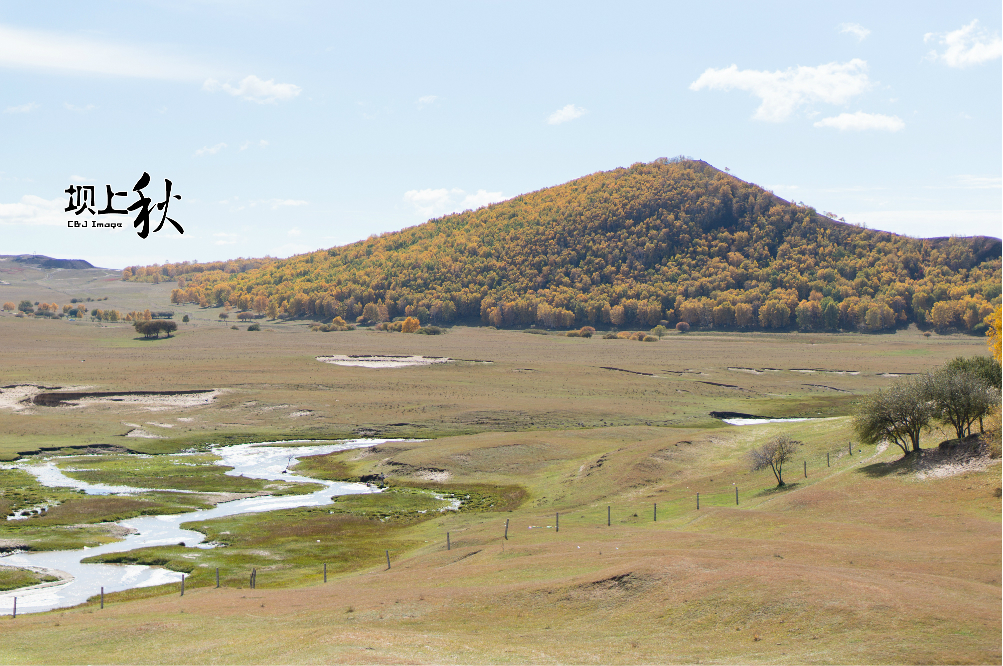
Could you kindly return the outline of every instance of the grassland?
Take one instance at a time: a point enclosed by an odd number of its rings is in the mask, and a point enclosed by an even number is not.
[[[230,330],[210,310],[171,339],[140,344],[126,326],[0,318],[5,385],[21,382],[109,390],[223,389],[209,405],[179,409],[123,403],[0,411],[0,450],[10,457],[44,448],[90,480],[151,486],[161,476],[202,491],[231,489],[202,451],[193,451],[190,467],[165,454],[137,459],[122,450],[167,453],[212,441],[378,434],[432,437],[304,459],[297,471],[330,479],[382,474],[391,487],[383,494],[344,498],[332,505],[188,524],[227,546],[202,552],[175,546],[112,556],[192,572],[184,598],[174,585],[119,593],[82,607],[0,621],[3,663],[313,663],[697,663],[983,663],[1000,661],[1000,464],[950,468],[933,453],[907,465],[898,461],[897,449],[854,446],[847,417],[852,399],[894,381],[885,375],[924,371],[960,354],[983,353],[983,341],[965,336],[924,336],[913,328],[890,335],[690,334],[644,343],[460,328],[436,337],[371,332],[309,333],[301,322],[265,323],[260,333]],[[748,449],[779,432],[803,440],[802,454],[786,472],[789,488],[778,492],[769,472],[750,472],[744,458]],[[313,357],[328,354],[421,354],[493,361],[383,370],[320,364]],[[824,417],[801,423],[726,428],[710,411]],[[170,285],[135,285],[136,293],[109,283],[120,310]],[[97,521],[120,510],[109,506],[88,518],[67,520],[59,530],[105,530]],[[5,486],[36,500],[29,481],[12,475]],[[467,500],[461,511],[444,511],[435,494]],[[163,439],[124,436],[138,425]],[[40,536],[58,531],[55,523],[31,526]],[[929,433],[923,446],[934,447],[947,434]],[[257,589],[247,589],[251,567],[258,570]],[[164,492],[128,501],[167,501]],[[224,587],[215,590],[215,568],[220,567]]]

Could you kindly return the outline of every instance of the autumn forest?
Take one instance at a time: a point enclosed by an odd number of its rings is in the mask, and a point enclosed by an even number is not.
[[[680,322],[702,329],[783,329],[879,332],[913,323],[942,332],[956,329],[980,334],[1001,293],[1001,243],[987,237],[918,239],[846,224],[819,213],[805,204],[793,203],[695,159],[663,159],[588,176],[476,210],[449,215],[409,228],[347,245],[279,260],[270,258],[128,267],[122,279],[153,282],[176,281],[172,301],[258,312],[273,317],[299,317],[372,323],[413,316],[424,325],[477,320],[498,327],[572,327],[643,328]]]

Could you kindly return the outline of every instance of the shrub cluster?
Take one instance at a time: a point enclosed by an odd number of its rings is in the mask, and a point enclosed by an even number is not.
[[[141,320],[134,322],[134,327],[136,331],[143,334],[145,338],[159,338],[160,333],[164,332],[167,337],[171,337],[171,333],[177,330],[177,323],[173,321],[157,320]]]
[[[346,331],[355,330],[354,326],[347,323],[340,317],[335,317],[330,323],[322,325],[315,325],[310,327],[312,331],[326,332],[339,331]],[[259,328],[253,330],[260,330],[260,326]]]
[[[377,325],[375,329],[390,332],[417,333],[421,328],[420,320],[416,317],[412,316],[408,316],[402,320],[389,322],[383,322]]]

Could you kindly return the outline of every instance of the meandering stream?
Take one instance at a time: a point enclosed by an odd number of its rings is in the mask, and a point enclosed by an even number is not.
[[[227,475],[279,481],[321,484],[324,488],[310,494],[254,497],[219,504],[214,508],[185,513],[139,517],[120,521],[116,524],[136,531],[120,541],[96,547],[73,550],[18,553],[0,558],[0,563],[14,566],[53,569],[73,576],[65,582],[19,589],[0,594],[0,613],[11,614],[16,596],[18,613],[40,612],[78,604],[99,593],[103,586],[106,593],[179,581],[183,574],[162,568],[139,565],[81,563],[81,559],[102,554],[127,551],[143,547],[184,543],[187,547],[210,548],[212,544],[204,544],[204,534],[180,528],[181,523],[242,514],[328,504],[335,495],[379,492],[376,488],[358,483],[334,482],[310,478],[284,471],[300,457],[325,454],[348,449],[374,446],[392,440],[376,439],[359,439],[330,444],[303,446],[280,446],[267,442],[213,448],[211,452],[220,457],[219,464],[234,467]],[[43,485],[78,488],[89,494],[132,494],[145,489],[88,483],[65,476],[52,462],[18,467],[34,474]]]

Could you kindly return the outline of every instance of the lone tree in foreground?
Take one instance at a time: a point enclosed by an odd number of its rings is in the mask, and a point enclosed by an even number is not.
[[[853,419],[853,427],[861,441],[866,444],[875,445],[886,440],[896,444],[907,455],[920,450],[920,436],[923,429],[927,428],[934,414],[933,404],[929,402],[925,392],[924,379],[910,379],[898,382],[885,391],[879,391],[869,396],[859,404]]]
[[[772,470],[778,483],[778,488],[786,485],[782,478],[782,469],[785,464],[793,459],[801,442],[786,435],[780,435],[759,447],[750,451],[749,458],[752,470],[757,471],[768,467]]]

